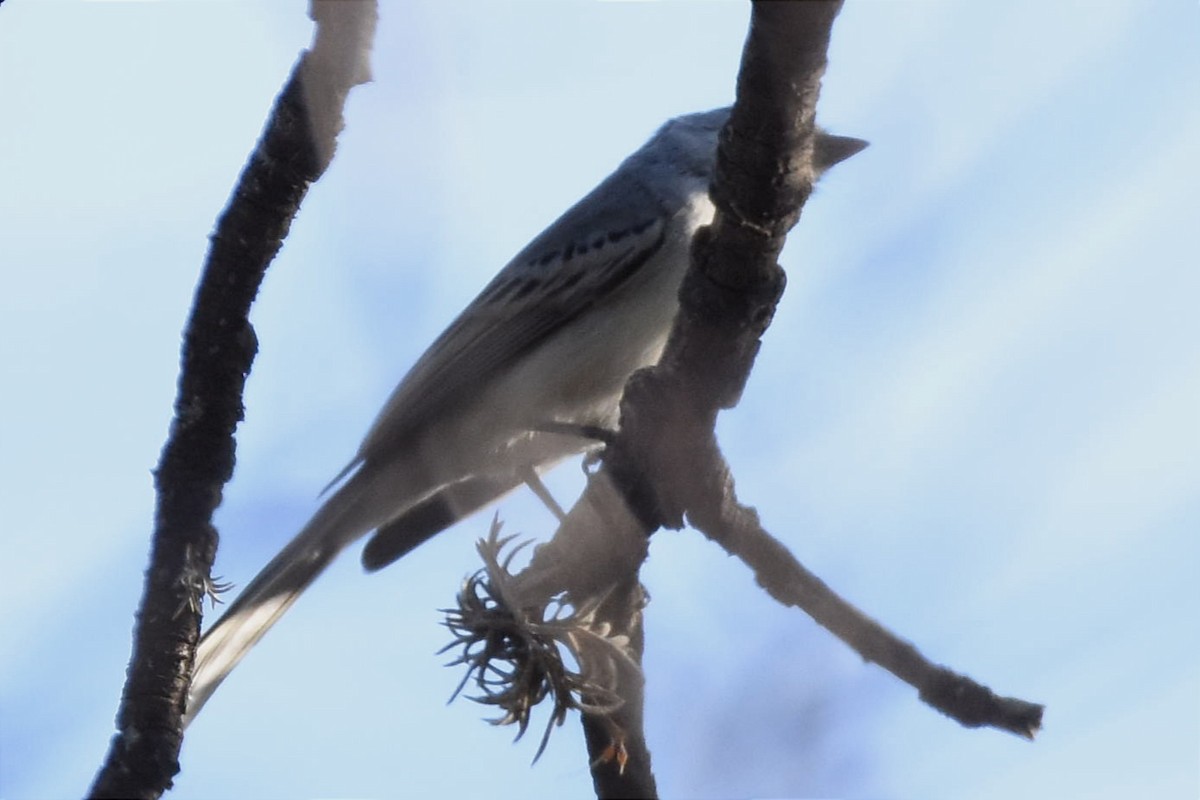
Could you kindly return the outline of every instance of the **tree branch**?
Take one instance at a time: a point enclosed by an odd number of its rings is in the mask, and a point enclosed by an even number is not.
[[[783,283],[783,274],[774,260],[811,189],[811,133],[828,35],[838,3],[757,3],[738,85],[738,101],[722,137],[712,195],[718,209],[713,225],[696,236],[693,268],[682,287],[680,316],[659,368],[634,376],[623,403],[622,432],[612,458],[641,487],[654,486],[655,511],[665,525],[680,527],[685,510],[688,521],[752,567],[760,583],[781,603],[798,606],[860,653],[917,688],[923,701],[967,726],[994,726],[1031,739],[1041,723],[1042,705],[998,696],[968,678],[930,663],[914,648],[840,598],[759,525],[756,512],[737,503],[731,475],[715,441],[712,424],[719,408],[735,405]]]
[[[692,250],[692,265],[679,292],[680,310],[659,365],[635,374],[625,386],[619,434],[605,453],[605,466],[589,485],[580,505],[607,507],[599,535],[612,548],[594,581],[625,561],[629,583],[635,583],[645,546],[622,548],[616,542],[630,540],[629,534],[613,535],[612,519],[620,519],[618,530],[636,529],[645,537],[660,527],[682,528],[685,506],[678,484],[702,462],[691,461],[697,445],[711,440],[718,411],[736,404],[784,286],[784,273],[775,261],[811,190],[814,173],[811,162],[816,104],[832,26],[841,2],[755,3],[738,79],[737,101],[721,138],[711,196],[718,209],[712,225],[697,235]],[[641,764],[634,755],[614,769],[610,736],[595,735],[602,726],[615,722],[628,738],[643,739],[641,685],[619,688],[627,703],[603,721],[584,713],[583,718],[597,796],[638,796],[622,778],[634,769],[642,797],[655,788],[647,751]],[[618,632],[641,632],[641,609],[619,604],[598,615],[598,621]],[[565,561],[596,567],[596,559],[581,560],[577,546],[559,547],[554,540],[537,553],[529,573],[540,570],[539,558],[562,567]],[[623,500],[606,501],[610,479]]]
[[[911,643],[903,640],[839,596],[798,561],[784,545],[762,528],[757,513],[737,500],[732,475],[714,440],[710,438],[697,457],[704,459],[687,489],[687,521],[752,569],[760,586],[781,604],[798,607],[856,651],[864,660],[876,663],[918,690],[920,699],[966,727],[995,727],[1031,740],[1041,725],[1043,706],[1018,699],[996,696],[991,690],[962,675],[928,661]]]
[[[110,749],[90,791],[92,797],[156,798],[172,784],[182,740],[182,720],[199,632],[203,596],[215,591],[210,575],[218,540],[211,518],[234,467],[236,427],[243,417],[242,393],[258,344],[247,314],[269,264],[279,250],[310,183],[321,177],[333,155],[349,88],[369,79],[367,61],[377,13],[374,0],[340,3],[333,0],[314,0],[309,13],[316,23],[314,46],[300,57],[276,102],[263,134],[217,224],[184,335],[175,416],[155,473],[158,501],[150,564],[135,627],[133,651]]]
[[[832,26],[841,2],[755,3],[737,86],[737,100],[719,140],[716,169],[710,194],[717,208],[712,225],[699,231],[693,244],[692,263],[680,290],[680,311],[659,364],[633,376],[622,400],[621,433],[606,454],[606,462],[639,516],[656,526],[682,527],[684,510],[671,484],[692,471],[690,448],[710,438],[719,410],[736,406],[785,284],[784,272],[775,261],[812,188],[815,109]]]
[[[605,451],[604,463],[551,541],[538,548],[528,569],[513,578],[515,606],[537,606],[560,591],[577,607],[605,597],[592,622],[609,634],[629,637],[631,657],[641,664],[641,595],[636,575],[647,553],[647,536],[660,527],[681,528],[685,519],[752,566],[760,583],[781,602],[801,607],[863,655],[919,688],[922,699],[966,725],[992,725],[1029,737],[1040,724],[1041,706],[996,695],[981,685],[927,661],[919,652],[834,594],[759,525],[756,512],[737,503],[729,470],[715,441],[714,427],[719,410],[736,406],[786,280],[776,260],[812,188],[815,109],[832,26],[841,2],[755,2],[732,115],[721,135],[711,196],[717,208],[713,223],[696,234],[691,265],[680,291],[680,310],[659,365],[633,374],[622,397],[620,429]],[[641,676],[618,675],[618,684],[604,688],[626,700],[621,706],[582,714],[598,797],[654,796],[648,751],[643,752]]]
[[[651,754],[644,734],[644,680],[640,668],[644,654],[644,629],[642,612],[646,601],[646,595],[635,570],[622,582],[611,590],[609,597],[597,611],[597,620],[612,627],[612,632],[629,638],[629,654],[639,667],[639,674],[630,676],[621,683],[618,690],[623,702],[619,708],[604,716],[585,713],[580,716],[589,755],[594,788],[597,798],[651,798],[657,796],[657,787],[652,768]],[[614,731],[620,732],[614,741]]]

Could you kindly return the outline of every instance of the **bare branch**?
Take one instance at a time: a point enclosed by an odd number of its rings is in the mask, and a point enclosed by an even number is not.
[[[633,376],[622,400],[621,434],[605,459],[637,514],[654,526],[682,527],[685,507],[678,504],[671,483],[694,468],[688,450],[711,436],[718,410],[736,405],[786,281],[776,259],[812,188],[815,108],[833,22],[841,2],[780,3],[755,2],[738,82],[738,96],[719,142],[716,171],[710,194],[717,208],[712,225],[699,231],[693,244],[692,264],[680,292],[680,311],[659,365]]]
[[[781,543],[762,528],[756,511],[737,502],[732,476],[713,439],[708,440],[702,468],[692,473],[694,479],[687,488],[687,518],[689,523],[753,569],[758,583],[779,603],[800,608],[852,648],[866,661],[874,662],[917,689],[923,701],[966,727],[995,727],[1031,740],[1041,726],[1043,706],[1014,698],[1001,697],[967,677],[928,661],[911,643],[903,640],[842,598],[806,568]]]
[[[613,690],[623,702],[607,713],[582,713],[582,720],[596,795],[605,798],[651,798],[658,795],[644,732],[644,679],[640,669],[644,648],[643,611],[646,595],[636,576],[648,553],[650,527],[633,514],[606,468],[591,477],[584,492],[551,540],[537,548],[529,566],[514,579],[523,597],[536,598],[562,593],[574,607],[595,605],[591,623],[614,637],[624,637],[634,669],[620,672]]]
[[[659,366],[633,375],[622,399],[621,429],[607,451],[604,464],[551,542],[539,547],[529,568],[517,579],[532,596],[565,589],[577,603],[604,591],[615,591],[596,619],[634,642],[640,663],[642,594],[636,575],[645,557],[648,535],[661,526],[681,527],[685,506],[674,486],[700,463],[690,460],[696,444],[710,441],[718,409],[735,405],[785,281],[775,261],[810,189],[814,175],[811,162],[815,104],[832,22],[840,3],[755,4],[733,115],[722,136],[712,196],[719,210],[711,228],[698,234],[691,267],[680,293],[681,309]],[[642,730],[642,688],[640,679],[620,688],[625,704],[606,715],[584,713],[583,722],[598,797],[650,797],[657,793]],[[613,730],[620,730],[622,742],[614,743]],[[614,744],[622,748],[614,759]]]
[[[623,400],[622,431],[610,460],[618,474],[627,474],[645,514],[656,514],[663,524],[679,528],[684,518],[752,566],[760,583],[779,601],[802,608],[861,654],[919,689],[923,700],[966,726],[994,726],[1031,739],[1041,723],[1042,706],[1001,696],[965,677],[930,663],[915,649],[836,595],[761,527],[753,510],[737,504],[731,475],[712,434],[717,409],[735,404],[783,285],[783,273],[774,261],[810,190],[813,115],[835,3],[758,3],[738,84],[738,101],[722,137],[712,195],[719,208],[712,227],[697,234],[693,266],[681,293],[682,310],[659,368],[634,375]]]
[[[210,576],[218,535],[210,520],[234,467],[235,428],[243,417],[242,391],[256,352],[256,338],[247,316],[266,269],[278,251],[310,183],[318,179],[329,164],[342,123],[342,107],[351,87],[369,78],[365,66],[377,14],[375,0],[315,0],[309,15],[317,22],[313,47],[301,56],[276,102],[263,134],[217,224],[184,337],[174,419],[155,474],[158,502],[151,558],[135,629],[133,652],[109,753],[90,790],[91,797],[155,798],[172,785],[182,741],[182,719],[200,625],[201,600],[214,589]]]
[[[683,517],[751,565],[761,583],[777,600],[803,609],[860,653],[919,689],[923,700],[965,725],[997,727],[1031,739],[1040,725],[1042,706],[999,696],[968,678],[932,664],[916,650],[832,592],[760,526],[754,511],[737,503],[730,474],[711,431],[717,408],[734,404],[757,349],[757,332],[765,328],[773,311],[772,290],[782,290],[783,275],[774,261],[810,190],[813,111],[818,90],[828,32],[837,3],[757,3],[739,83],[739,99],[722,138],[712,195],[719,209],[712,227],[698,235],[694,254],[697,268],[688,274],[681,297],[684,310],[660,368],[636,377],[627,390],[621,441],[641,448],[632,461],[656,482],[655,510],[665,524],[679,526]],[[719,352],[718,369],[703,369]]]
[[[815,179],[814,118],[830,31],[841,2],[781,3],[756,2],[739,78],[737,103],[721,136],[711,196],[717,208],[712,224],[695,235],[691,267],[680,290],[680,311],[659,365],[636,373],[627,383],[621,404],[621,426],[605,452],[604,465],[550,542],[538,548],[529,569],[511,579],[517,606],[564,591],[572,603],[587,605],[600,595],[607,603],[594,617],[605,629],[629,637],[640,660],[642,593],[636,575],[647,553],[646,538],[659,527],[682,527],[685,519],[749,564],[764,587],[781,602],[801,607],[863,655],[919,688],[923,700],[968,726],[992,725],[1030,738],[1040,724],[1042,706],[996,695],[983,686],[927,661],[919,652],[834,594],[759,525],[756,512],[737,503],[731,476],[712,433],[719,410],[736,405],[786,280],[776,261],[788,231],[795,225]],[[642,733],[642,681],[633,679],[618,689],[625,702],[614,710],[582,709],[597,796],[605,797],[654,796],[654,780]],[[863,145],[856,141],[843,157]]]
[[[644,734],[644,680],[640,669],[637,674],[626,679],[620,688],[623,705],[608,714],[583,713],[581,721],[589,754],[594,788],[598,798],[651,798],[657,796],[657,787],[652,768],[651,754]],[[624,581],[613,588],[605,602],[596,612],[596,617],[628,637],[631,654],[640,668],[644,652],[644,629],[642,612],[646,602],[646,594],[634,572]]]

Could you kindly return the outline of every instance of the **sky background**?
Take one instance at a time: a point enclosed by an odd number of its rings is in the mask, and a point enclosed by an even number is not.
[[[870,149],[827,174],[783,254],[790,283],[740,407],[720,418],[720,435],[745,499],[811,570],[931,657],[1008,694],[1046,703],[1045,729],[1033,745],[1001,732],[962,729],[919,703],[913,690],[857,657],[798,611],[776,607],[743,567],[693,531],[656,534],[647,566],[647,726],[664,797],[1105,798],[1200,796],[1200,236],[1200,7],[1194,2],[922,2],[849,2],[837,23],[818,115],[826,128],[872,141]],[[155,508],[151,473],[169,425],[182,329],[211,228],[311,27],[302,3],[9,1],[0,14],[0,448],[0,799],[79,797],[107,752]],[[243,585],[315,510],[317,493],[348,459],[391,388],[428,343],[514,253],[673,115],[730,103],[749,11],[744,3],[448,3],[384,2],[375,46],[375,82],[352,92],[336,161],[310,193],[252,313],[261,345],[247,389],[236,471],[216,520],[223,535],[216,573]],[[434,653],[448,639],[437,614],[477,564],[473,543],[488,527],[481,514],[374,577],[347,553],[222,686],[188,733],[173,797],[585,797],[592,791],[577,720],[571,717],[531,769],[539,731],[515,746],[476,703],[445,703],[461,676]],[[551,521],[535,500],[519,494],[498,507],[509,531],[545,536]],[[550,482],[565,501],[581,480],[568,464]]]

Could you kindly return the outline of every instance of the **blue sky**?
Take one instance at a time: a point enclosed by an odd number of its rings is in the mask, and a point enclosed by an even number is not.
[[[824,126],[872,141],[872,148],[828,174],[783,254],[790,284],[740,408],[723,415],[719,430],[745,499],[812,570],[929,655],[997,689],[1048,704],[1045,730],[1034,745],[997,732],[964,730],[920,704],[911,689],[861,661],[799,612],[775,607],[740,566],[692,531],[656,535],[648,565],[648,732],[664,797],[1193,798],[1200,795],[1200,420],[1200,236],[1200,8],[1193,2],[922,2],[850,2],[838,21],[819,113]],[[151,474],[169,422],[181,330],[211,227],[311,26],[298,3],[98,3],[10,1],[0,11],[0,261],[8,289],[0,295],[0,489],[7,522],[0,544],[0,798],[78,797],[105,752],[124,671],[154,509]],[[743,3],[487,3],[384,2],[372,84],[354,91],[334,166],[312,190],[252,314],[261,343],[239,435],[237,471],[217,518],[223,537],[217,573],[244,584],[315,508],[317,493],[348,458],[391,387],[438,332],[508,258],[673,115],[729,103],[749,10]],[[437,614],[476,565],[473,546],[488,520],[468,521],[383,573],[367,577],[348,554],[290,613],[215,696],[188,734],[174,797],[588,796],[591,788],[576,720],[570,719],[532,769],[535,745],[480,722],[487,710],[462,700],[444,705],[460,676],[433,653],[447,640]],[[509,530],[544,536],[551,522],[535,500],[517,495],[499,506]],[[581,481],[568,465],[551,482],[565,498]]]

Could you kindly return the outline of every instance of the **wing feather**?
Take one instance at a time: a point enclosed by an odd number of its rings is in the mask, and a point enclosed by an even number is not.
[[[368,459],[383,458],[456,404],[470,400],[498,374],[505,372],[540,345],[545,339],[624,286],[662,246],[669,213],[654,196],[619,171],[594,191],[595,196],[628,200],[619,207],[594,203],[590,195],[571,209],[507,264],[425,353],[392,394],[367,435],[357,457],[347,470]],[[609,185],[617,181],[630,184],[624,188]]]

